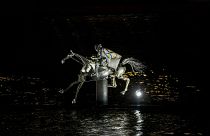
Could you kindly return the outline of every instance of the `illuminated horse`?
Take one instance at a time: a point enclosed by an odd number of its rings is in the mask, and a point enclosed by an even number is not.
[[[86,79],[87,76],[91,77],[92,81],[94,81],[102,79],[106,79],[110,78],[112,79],[112,83],[109,87],[117,87],[116,81],[115,78],[121,79],[126,81],[126,85],[124,91],[120,92],[124,95],[127,90],[128,90],[128,86],[130,82],[130,79],[125,75],[126,69],[125,64],[129,64],[132,68],[133,72],[135,72],[134,70],[138,71],[138,72],[143,70],[144,66],[144,65],[137,60],[133,58],[127,58],[122,61],[122,63],[119,63],[121,58],[121,56],[113,52],[110,52],[112,50],[104,49],[106,48],[101,48],[101,49],[109,51],[109,53],[113,53],[109,55],[116,56],[115,59],[113,56],[111,59],[105,57],[109,54],[101,52],[100,53],[97,57],[93,56],[89,59],[71,51],[70,52],[64,59],[62,59],[61,63],[64,64],[66,60],[70,59],[70,58],[74,60],[83,65],[83,66],[78,77],[77,81],[72,82],[65,90],[61,90],[58,92],[63,93],[70,89],[73,85],[78,84],[77,90],[74,98],[72,102],[72,103],[76,103],[77,96],[84,82],[88,82]]]

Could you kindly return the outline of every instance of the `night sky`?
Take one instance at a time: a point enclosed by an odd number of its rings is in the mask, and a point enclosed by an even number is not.
[[[0,70],[1,73],[16,74],[29,74],[40,75],[46,78],[54,78],[58,79],[69,74],[76,74],[72,71],[79,71],[80,65],[75,62],[71,61],[64,65],[60,63],[61,59],[66,56],[70,49],[85,56],[89,56],[95,53],[94,49],[94,45],[100,43],[105,47],[112,49],[120,54],[124,57],[134,57],[142,61],[146,64],[155,68],[165,67],[173,73],[180,73],[188,79],[192,79],[204,86],[206,81],[208,60],[209,30],[209,5],[207,1],[186,1],[182,3],[178,2],[171,3],[163,2],[147,2],[125,1],[121,2],[117,1],[115,3],[109,2],[96,2],[70,3],[60,2],[58,3],[49,1],[47,2],[28,2],[26,7],[19,3],[20,6],[10,6],[3,11],[0,20],[1,37],[0,58],[1,65]]]

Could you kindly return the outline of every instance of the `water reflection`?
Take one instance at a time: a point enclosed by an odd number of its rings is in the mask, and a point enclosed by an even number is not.
[[[140,111],[136,111],[132,114],[126,111],[114,111],[116,112],[110,111],[94,111],[92,114],[88,113],[85,112],[81,114],[81,111],[80,113],[76,113],[74,114],[75,116],[71,118],[74,119],[74,123],[75,121],[79,124],[79,128],[78,126],[77,130],[79,133],[80,134],[93,135],[108,136],[106,135],[113,136],[119,135],[121,136],[134,135],[139,136],[143,134],[142,131],[142,122],[143,122]],[[134,122],[135,124],[135,125],[133,124]]]
[[[136,119],[136,126],[134,126],[136,130],[136,136],[142,136],[143,134],[142,130],[143,120],[142,115],[139,110],[135,110],[134,115],[135,113]]]
[[[19,136],[26,135],[35,136],[39,135],[54,136],[70,136],[74,135],[81,136],[93,136],[97,135],[104,136],[128,136],[159,135],[200,135],[204,135],[207,129],[205,128],[204,124],[195,121],[196,118],[187,116],[182,116],[178,114],[172,113],[143,113],[139,110],[112,110],[108,109],[104,110],[94,109],[82,109],[78,110],[61,109],[57,110],[53,109],[52,110],[40,109],[35,109],[33,110],[22,110],[8,111],[0,112],[0,135],[15,135]]]

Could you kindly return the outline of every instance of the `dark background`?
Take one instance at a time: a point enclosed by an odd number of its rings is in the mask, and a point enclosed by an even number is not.
[[[75,1],[53,1],[49,0],[37,1],[32,0],[27,2],[19,1],[9,1],[0,4],[0,106],[1,110],[0,115],[0,134],[2,135],[14,133],[18,135],[26,134],[63,134],[68,135],[86,133],[93,133],[89,126],[98,132],[103,133],[104,129],[104,122],[106,127],[105,131],[113,134],[113,130],[120,134],[125,133],[142,132],[145,134],[153,134],[202,135],[208,132],[207,128],[209,115],[208,109],[209,97],[209,71],[209,51],[208,47],[209,43],[209,10],[210,8],[208,0],[173,0],[169,1],[135,0],[109,0],[93,1],[89,0],[85,1],[79,0]],[[78,63],[70,60],[63,65],[60,62],[62,58],[66,56],[70,49],[85,56],[89,56],[95,53],[94,49],[94,45],[99,43],[122,55],[124,58],[132,56],[144,62],[148,69],[154,70],[156,73],[154,80],[160,75],[165,73],[174,77],[179,77],[181,82],[181,87],[174,91],[179,91],[178,107],[169,102],[168,97],[155,101],[151,104],[161,104],[166,105],[166,109],[174,111],[173,113],[163,112],[152,106],[148,106],[149,111],[158,111],[144,113],[144,106],[134,112],[127,109],[102,110],[88,107],[95,104],[95,86],[94,81],[84,85],[78,97],[78,101],[83,107],[76,110],[69,110],[53,108],[51,110],[50,106],[75,106],[71,104],[76,88],[63,95],[57,92],[62,88],[66,87],[71,82],[76,79],[81,67]],[[132,89],[132,83],[129,90],[125,96],[119,95],[121,87],[119,90],[109,91],[109,105],[116,104],[129,103],[132,101],[137,104],[145,99],[133,99],[132,91],[136,91],[135,85]],[[35,110],[26,110],[25,106],[28,107],[44,106],[44,108],[35,108]],[[175,98],[173,94],[173,87],[168,93],[172,92],[169,98]],[[197,86],[194,88],[183,88],[187,85],[192,86]],[[163,98],[155,95],[153,98]],[[24,110],[20,110],[22,106]],[[181,110],[182,114],[178,114]],[[183,111],[187,111],[185,115]],[[122,118],[116,117],[120,115]]]
[[[94,48],[94,44],[102,43],[104,47],[109,48],[123,55],[123,57],[128,57],[132,56],[140,60],[153,69],[158,69],[166,67],[170,72],[180,74],[190,82],[195,82],[201,89],[207,87],[208,60],[209,30],[209,1],[196,1],[173,1],[169,2],[165,1],[144,1],[140,2],[136,1],[100,1],[90,1],[86,2],[82,1],[73,2],[59,1],[47,1],[43,2],[41,1],[6,3],[1,6],[3,6],[0,18],[0,31],[1,35],[0,42],[0,73],[27,75],[36,75],[47,79],[54,80],[54,82],[65,81],[66,78],[73,78],[78,72],[81,66],[71,61],[61,66],[60,61],[68,52],[71,49],[85,56],[89,56],[95,53]]]

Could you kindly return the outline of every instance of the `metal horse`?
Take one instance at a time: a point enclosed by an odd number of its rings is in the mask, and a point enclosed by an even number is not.
[[[66,57],[62,59],[61,63],[64,64],[66,60],[70,59],[70,58],[83,65],[77,80],[71,83],[66,89],[58,91],[61,93],[63,93],[70,89],[73,85],[78,84],[76,93],[72,103],[76,103],[77,98],[79,91],[81,88],[84,82],[90,82],[86,80],[87,75],[88,76],[91,77],[92,80],[90,81],[94,81],[102,79],[106,79],[110,78],[112,82],[108,87],[112,87],[116,88],[117,86],[116,82],[116,78],[121,79],[126,81],[126,85],[125,86],[124,91],[120,92],[124,95],[128,89],[128,86],[130,82],[130,79],[125,75],[126,69],[125,64],[129,64],[134,72],[139,72],[143,70],[144,66],[143,64],[136,59],[132,58],[127,58],[122,61],[115,69],[111,67],[109,67],[107,63],[102,65],[102,63],[106,58],[103,57],[103,54],[101,57],[97,57],[93,56],[88,59],[85,57],[76,53],[74,53],[71,49],[70,52]]]

